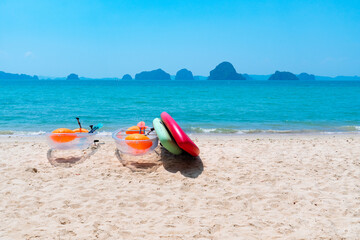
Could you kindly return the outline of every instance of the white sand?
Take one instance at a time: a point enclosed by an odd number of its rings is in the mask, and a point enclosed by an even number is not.
[[[0,239],[185,239],[299,239],[340,238],[355,239],[360,238],[360,135],[277,135],[215,136],[195,136],[201,151],[201,159],[190,160],[185,157],[175,158],[164,152],[147,157],[157,160],[162,159],[149,169],[135,172],[123,166],[115,155],[115,146],[110,138],[103,139],[106,144],[87,160],[70,168],[53,167],[45,157],[48,147],[42,138],[0,137]]]

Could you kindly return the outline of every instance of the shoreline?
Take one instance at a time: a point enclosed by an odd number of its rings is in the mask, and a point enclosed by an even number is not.
[[[327,136],[356,135],[360,135],[360,131],[283,131],[263,130],[265,131],[246,132],[226,133],[198,132],[184,131],[190,136],[197,136],[215,137],[217,136],[224,137],[226,136],[231,137],[244,136],[242,137],[253,136],[261,136],[259,137],[266,136]],[[2,134],[0,130],[0,138],[11,138],[22,137],[26,138],[37,137],[45,137],[49,132],[42,131],[38,132],[32,132],[24,133],[24,132],[8,134],[9,133]],[[113,132],[101,132],[101,131],[96,134],[97,137],[112,137]]]
[[[275,139],[292,140],[297,139],[301,140],[322,139],[342,139],[351,138],[360,139],[360,133],[300,133],[288,133],[284,134],[274,133],[267,133],[245,134],[211,134],[207,133],[201,134],[197,133],[195,134],[188,134],[189,136],[195,143],[199,141],[217,141],[221,142],[242,140],[266,140]],[[47,144],[45,135],[0,135],[0,143],[6,143],[23,142],[27,143],[32,142]],[[108,144],[115,144],[115,142],[111,135],[95,135],[95,139],[99,140]]]

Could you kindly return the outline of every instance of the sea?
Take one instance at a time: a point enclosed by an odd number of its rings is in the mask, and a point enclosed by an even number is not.
[[[192,81],[163,81],[82,80],[77,81],[55,80],[19,81],[11,80],[0,80],[0,135],[40,135],[62,127],[73,129],[78,127],[76,117],[79,117],[83,127],[100,123],[104,125],[99,134],[108,135],[117,129],[129,127],[135,125],[140,121],[145,121],[146,125],[151,127],[154,118],[158,118],[163,111],[168,112],[187,133],[219,134],[296,133],[360,133],[360,81],[208,81],[204,80]]]

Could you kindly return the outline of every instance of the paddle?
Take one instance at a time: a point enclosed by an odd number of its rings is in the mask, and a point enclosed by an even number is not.
[[[153,128],[151,128],[149,132],[145,134],[145,136],[149,135],[151,132],[155,130],[154,126]]]
[[[93,127],[89,132],[89,133],[93,133],[97,130],[103,127],[103,125],[104,124],[100,123],[94,126]]]
[[[82,129],[81,124],[78,117],[76,117],[76,119],[80,128],[80,134],[82,132],[81,129],[81,127]]]

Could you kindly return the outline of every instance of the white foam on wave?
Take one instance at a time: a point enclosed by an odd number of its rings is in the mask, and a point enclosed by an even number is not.
[[[212,133],[229,134],[243,134],[243,131],[234,129],[226,128],[209,128],[191,127],[190,130],[190,132],[195,133]]]
[[[2,130],[4,131],[0,131],[0,136],[39,136],[44,135],[48,132],[42,131],[20,131]],[[102,136],[111,136],[113,132],[99,131],[97,135]]]
[[[102,136],[111,136],[112,134],[112,132],[100,131],[97,133],[97,135]]]
[[[299,134],[320,133],[330,134],[335,133],[340,133],[335,131],[333,132],[327,132],[319,130],[310,129],[296,130],[284,130],[264,129],[242,129],[218,128],[192,128],[194,127],[190,128],[190,132],[195,133],[202,134],[200,133],[221,134]]]
[[[360,126],[352,125],[348,125],[350,126],[343,126],[339,128],[340,130],[348,132],[360,131]]]
[[[360,133],[360,126],[356,126],[352,125],[353,126],[343,126],[334,128],[334,130],[316,129],[275,129],[244,129],[222,128],[210,128],[190,127],[188,130],[193,133],[197,133],[200,134],[204,133],[215,134],[309,134],[313,133],[324,134],[332,134],[355,133]]]
[[[199,128],[200,130],[201,131],[205,133],[210,133],[216,131],[216,129],[211,128],[213,129],[209,129]]]
[[[326,131],[306,129],[304,130],[284,130],[262,129],[243,129],[221,128],[209,128],[191,127],[188,129],[190,133],[207,134],[260,134],[262,133],[267,134],[271,133],[276,134],[289,134],[296,133],[294,134],[309,133],[334,134],[349,133],[349,132],[358,133],[360,132],[360,126],[344,126],[339,128],[340,131]],[[4,130],[0,130],[0,136],[41,136],[46,134],[48,132],[42,131],[20,131]],[[113,132],[105,131],[98,131],[97,134],[99,136],[111,136]]]
[[[13,131],[7,130],[9,131],[0,131],[0,135],[7,136],[38,136],[43,135],[47,132],[43,131]]]

